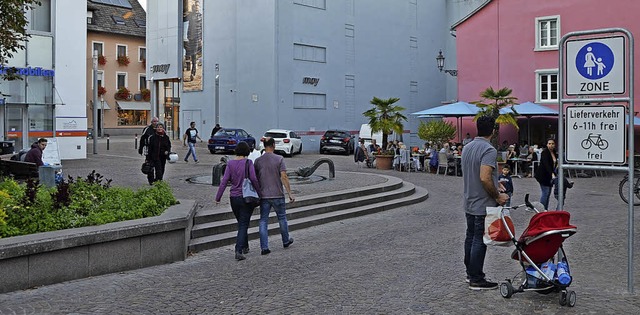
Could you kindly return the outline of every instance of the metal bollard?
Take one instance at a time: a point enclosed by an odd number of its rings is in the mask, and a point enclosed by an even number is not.
[[[107,134],[107,150],[109,150],[110,144],[110,136],[111,135]]]
[[[226,163],[219,163],[215,165],[214,165],[212,169],[212,185],[215,186],[219,186],[221,181],[221,177],[222,177],[226,168]]]
[[[134,149],[138,149],[138,136],[136,132],[135,136]]]

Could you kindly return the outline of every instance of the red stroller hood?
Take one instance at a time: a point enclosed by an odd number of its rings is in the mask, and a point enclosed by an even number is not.
[[[576,229],[577,227],[569,224],[570,217],[570,213],[566,211],[548,211],[546,212],[541,212],[534,215],[531,219],[527,229],[523,233],[520,239],[525,239],[537,236],[545,232],[557,230]]]
[[[575,233],[577,227],[569,224],[570,213],[565,211],[548,211],[535,214],[531,219],[527,228],[520,237],[518,246],[512,254],[512,258],[516,260],[525,259],[518,256],[519,250],[527,254],[534,264],[539,264],[548,260],[556,254],[565,239]]]

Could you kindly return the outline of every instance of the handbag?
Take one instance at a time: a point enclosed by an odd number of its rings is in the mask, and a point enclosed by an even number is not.
[[[253,186],[249,177],[249,161],[247,160],[245,164],[245,176],[243,180],[242,189],[242,195],[245,203],[253,208],[257,207],[259,205],[260,201],[259,195]]]
[[[497,207],[487,207],[486,210],[487,214],[485,218],[485,227],[483,237],[483,241],[485,245],[503,246],[507,247],[514,244],[507,230],[508,228],[515,237],[515,231],[513,223],[511,219],[508,206],[504,208],[499,206]],[[501,212],[504,217],[507,224],[506,227],[501,218]]]
[[[142,164],[141,168],[141,172],[144,174],[149,174],[151,172],[152,166],[150,162],[146,161]]]

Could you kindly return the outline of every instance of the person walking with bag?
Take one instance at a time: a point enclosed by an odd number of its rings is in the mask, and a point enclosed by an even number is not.
[[[498,192],[497,151],[490,142],[494,132],[495,118],[487,116],[481,116],[476,120],[478,136],[464,147],[461,162],[463,172],[464,199],[463,203],[466,217],[466,235],[464,245],[464,263],[466,267],[467,279],[469,283],[469,289],[476,290],[496,289],[499,284],[486,280],[483,269],[487,246],[483,240],[485,226],[486,208],[505,204],[509,198],[507,194]]]
[[[148,150],[147,159],[151,164],[151,169],[147,175],[148,180],[150,185],[157,181],[162,181],[165,170],[165,166],[171,150],[171,142],[164,130],[164,126],[162,123],[158,123],[155,129],[155,133],[149,137],[147,142]]]
[[[190,122],[190,128],[187,129],[183,137],[183,146],[187,146],[187,141],[189,149],[184,159],[185,163],[188,163],[188,158],[190,154],[193,156],[193,159],[196,164],[199,162],[196,156],[195,144],[199,138],[201,142],[203,141],[199,136],[198,130],[195,127],[195,122]]]
[[[249,252],[248,239],[248,231],[250,219],[253,212],[254,206],[245,202],[243,195],[243,182],[246,177],[245,173],[248,167],[248,177],[256,191],[260,193],[260,184],[256,176],[253,162],[247,158],[250,152],[250,146],[245,142],[241,140],[236,147],[235,152],[236,158],[228,161],[223,177],[218,188],[215,200],[218,205],[225,190],[228,182],[231,182],[230,195],[230,202],[233,213],[238,223],[238,229],[235,248],[235,259],[239,261],[247,258],[243,256]]]
[[[283,185],[287,192],[290,202],[296,201],[291,190],[283,157],[275,154],[275,140],[270,137],[264,140],[265,153],[257,159],[255,165],[258,178],[260,182],[260,195],[261,199],[259,228],[261,252],[262,255],[266,255],[271,252],[268,246],[268,221],[271,208],[275,210],[278,219],[281,237],[284,248],[288,248],[293,242],[293,238],[289,236],[288,224],[286,216],[285,201],[283,189]]]

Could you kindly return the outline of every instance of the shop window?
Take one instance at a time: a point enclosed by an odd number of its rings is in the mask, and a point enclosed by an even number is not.
[[[145,126],[147,123],[147,118],[149,111],[143,110],[118,110],[118,126]]]

